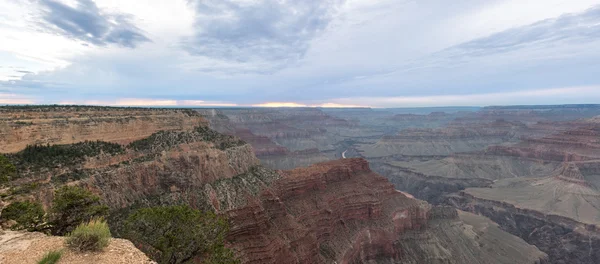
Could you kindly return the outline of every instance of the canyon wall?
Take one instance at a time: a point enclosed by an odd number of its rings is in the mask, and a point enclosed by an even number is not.
[[[17,152],[23,149],[28,145],[41,144],[71,144],[84,141],[94,141],[99,140],[124,144],[149,136],[155,132],[163,130],[190,130],[195,127],[208,125],[207,121],[192,110],[131,108],[90,107],[84,106],[53,106],[25,107],[0,107],[0,153],[8,153]]]

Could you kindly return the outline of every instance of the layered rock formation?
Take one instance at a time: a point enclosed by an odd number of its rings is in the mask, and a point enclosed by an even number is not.
[[[548,263],[547,254],[540,251],[534,246],[528,244],[520,238],[510,235],[499,228],[497,224],[484,217],[462,211],[457,212],[454,208],[438,207],[431,212],[428,230],[421,232],[407,232],[401,240],[402,247],[406,249],[407,257],[402,263],[448,263],[447,258],[454,259],[456,263]]]
[[[430,156],[449,155],[457,153],[485,150],[488,146],[514,142],[518,142],[523,136],[536,137],[540,137],[556,131],[560,131],[562,125],[548,131],[545,124],[534,124],[528,125],[518,121],[508,121],[501,119],[488,122],[479,121],[475,122],[452,122],[447,126],[442,128],[426,129],[406,129],[401,131],[396,135],[382,137],[379,141],[374,144],[364,144],[358,148],[366,158],[376,158],[396,155],[415,156]]]
[[[545,255],[532,246],[504,233],[509,239],[491,239],[496,235],[476,226],[462,221],[451,208],[438,208],[400,193],[386,178],[372,172],[365,159],[343,159],[285,171],[275,171],[261,166],[250,145],[234,137],[222,135],[206,127],[173,126],[136,140],[131,137],[100,137],[122,143],[94,142],[80,142],[75,144],[28,147],[19,152],[8,155],[8,159],[16,165],[18,173],[2,192],[3,202],[24,199],[38,199],[47,207],[52,199],[53,190],[65,184],[82,186],[99,195],[112,209],[111,223],[118,233],[119,220],[134,208],[147,206],[184,203],[199,209],[214,211],[226,217],[232,226],[226,241],[243,263],[423,263],[539,263],[545,261]],[[494,248],[510,248],[512,242],[524,250],[509,259],[501,259],[502,252],[490,250]],[[236,128],[235,133],[251,133],[254,144],[269,145],[268,136]],[[265,155],[311,155],[319,150],[307,150],[296,152],[284,152],[274,149]],[[117,121],[125,125],[121,134],[119,128],[105,132],[111,135],[126,135],[130,128],[126,121]],[[147,120],[158,124],[148,124],[149,132],[165,124],[159,118]],[[182,123],[204,122],[202,118],[185,112],[180,113],[191,117]],[[76,140],[83,139],[89,133],[84,129],[71,135]],[[340,124],[336,119],[323,118],[320,122]],[[116,113],[125,109],[107,109],[107,115]],[[307,121],[299,117],[293,117],[300,122],[316,123],[312,118]],[[84,126],[105,125],[101,122],[95,121]],[[179,110],[165,110],[165,115],[170,115]],[[136,137],[148,132],[138,130]]]
[[[335,154],[322,147],[306,158],[303,164],[309,164],[316,161],[317,152],[326,159],[339,158],[341,153],[366,157],[371,163],[374,170],[390,179],[397,188],[433,203],[449,203],[459,208],[483,214],[499,222],[499,227],[543,248],[549,255],[550,263],[568,263],[569,258],[586,264],[597,259],[583,254],[591,248],[582,241],[595,242],[593,232],[574,233],[568,230],[586,230],[596,216],[595,192],[600,185],[600,170],[596,164],[600,160],[598,118],[584,119],[599,114],[600,108],[595,105],[574,106],[510,107],[488,107],[476,112],[468,112],[457,114],[411,114],[387,109],[378,111],[364,109],[338,110],[324,110],[327,114],[349,120],[351,126],[344,129],[359,127],[363,131],[377,131],[379,135],[356,134],[348,133],[337,139]],[[261,160],[271,166],[294,166],[299,161],[290,158],[292,151],[284,155],[275,154]],[[286,122],[287,127],[281,127],[292,135],[298,126]],[[258,126],[267,119],[256,117],[254,126]],[[267,135],[276,145],[284,141],[276,141],[276,136]],[[510,206],[529,209],[521,211],[513,211]],[[269,119],[268,130],[277,130],[270,124],[274,119]],[[512,197],[514,201],[505,200],[506,195]],[[473,206],[480,206],[481,210],[472,210]],[[297,147],[288,143],[288,150]],[[448,197],[462,197],[450,201]],[[562,224],[570,221],[578,224]],[[326,134],[333,130],[326,128]],[[463,193],[457,196],[452,193]]]
[[[207,125],[207,121],[199,115],[190,110],[174,110],[134,108],[120,108],[73,106],[34,106],[30,107],[0,107],[0,153],[6,153],[17,152],[23,149],[28,145],[41,144],[71,144],[88,140],[92,141],[99,140],[124,144],[149,136],[157,131],[166,130],[190,130],[195,127]]]
[[[496,240],[484,238],[491,234],[485,229],[473,231],[473,227],[457,218],[453,208],[433,208],[425,202],[410,198],[393,189],[393,185],[384,178],[370,171],[368,164],[364,159],[346,159],[317,164],[310,167],[278,172],[255,166],[244,174],[207,183],[201,188],[177,183],[165,190],[156,200],[167,203],[184,201],[198,208],[211,209],[227,216],[232,226],[227,240],[244,263],[424,263],[481,263],[543,263],[546,257],[539,250],[505,233],[509,240]],[[518,256],[511,256],[499,261],[502,252],[490,250],[497,247],[512,248],[515,240],[521,245]],[[103,190],[109,185],[96,182],[95,186]],[[479,237],[491,244],[484,247]],[[153,203],[152,199],[143,199],[144,203]],[[112,186],[118,193],[119,186]],[[122,189],[132,189],[128,186]]]
[[[595,245],[600,242],[600,190],[600,164],[598,144],[598,126],[593,122],[583,122],[567,131],[536,139],[528,138],[517,144],[505,146],[490,147],[484,154],[490,157],[520,160],[524,163],[537,164],[542,169],[536,172],[516,169],[516,163],[501,169],[498,173],[518,172],[514,176],[496,181],[490,188],[468,188],[457,195],[451,195],[446,202],[459,208],[484,215],[499,223],[503,229],[521,237],[528,242],[535,245],[548,254],[551,263],[599,263],[600,255],[596,254]]]
[[[487,189],[472,188],[447,198],[448,203],[464,210],[483,215],[498,223],[503,230],[519,236],[529,243],[535,245],[548,254],[550,263],[599,263],[600,255],[596,249],[600,241],[600,231],[598,219],[599,194],[596,189],[566,180],[559,175],[554,177],[528,180],[515,180],[507,182],[500,182],[494,185],[492,189]]]
[[[600,124],[593,122],[580,122],[570,129],[566,131],[540,138],[528,138],[517,144],[508,146],[494,146],[489,148],[487,152],[498,155],[515,156],[519,157],[561,162],[593,160],[600,159]]]

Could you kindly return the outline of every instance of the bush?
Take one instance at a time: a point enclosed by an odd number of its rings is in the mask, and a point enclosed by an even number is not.
[[[56,235],[63,235],[71,232],[74,228],[83,223],[96,219],[106,217],[108,214],[108,208],[106,205],[102,205],[99,197],[86,190],[79,187],[71,186],[65,186],[55,192],[55,196],[53,201],[51,221],[52,229],[52,233]]]
[[[72,232],[67,236],[66,243],[69,248],[79,251],[100,251],[108,246],[111,235],[108,225],[104,220],[94,220],[80,225]]]
[[[16,187],[12,187],[9,189],[9,193],[12,195],[28,194],[40,187],[40,184],[37,182],[32,182],[30,183],[26,183]]]
[[[61,259],[62,255],[62,251],[51,251],[46,254],[45,254],[43,258],[36,263],[38,264],[56,264]]]
[[[16,168],[4,155],[0,155],[0,184],[2,184],[8,182],[16,173]]]
[[[125,226],[125,236],[136,243],[141,243],[146,250],[160,263],[186,263],[197,259],[202,263],[239,263],[234,257],[232,251],[224,247],[224,240],[229,228],[226,220],[210,212],[204,213],[186,206],[170,206],[139,209],[128,217]]]
[[[102,153],[113,155],[124,152],[120,144],[98,141],[86,141],[78,143],[65,145],[29,145],[23,150],[15,155],[19,159],[23,166],[33,170],[38,170],[44,168],[53,168],[59,166],[71,166],[84,162],[86,157],[91,157],[96,156]]]
[[[9,205],[3,209],[1,214],[0,219],[4,221],[8,220],[12,220],[16,221],[16,225],[11,228],[15,229],[26,229],[29,231],[38,231],[44,222],[44,217],[45,213],[43,208],[41,204],[33,202],[27,201],[22,202],[14,202]]]

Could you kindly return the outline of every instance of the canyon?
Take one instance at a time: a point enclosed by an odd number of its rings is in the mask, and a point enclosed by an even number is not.
[[[135,208],[185,203],[196,209],[215,212],[226,218],[231,227],[226,237],[227,245],[243,263],[549,263],[548,255],[524,240],[502,230],[501,226],[484,217],[465,212],[446,205],[434,205],[397,190],[398,186],[372,170],[368,158],[352,158],[361,154],[356,143],[375,142],[387,133],[376,127],[365,127],[356,122],[329,115],[318,109],[204,109],[193,111],[174,109],[85,108],[71,107],[13,109],[1,108],[5,116],[11,116],[11,129],[5,129],[3,133],[16,136],[6,140],[4,155],[17,167],[17,172],[0,192],[3,206],[14,201],[27,199],[39,201],[47,208],[51,205],[53,191],[63,185],[77,185],[96,193],[112,210],[110,222],[115,234],[119,235],[119,225],[124,217]],[[27,121],[27,129],[16,127],[20,115],[29,120],[38,113],[47,111],[53,114],[39,114],[40,120]],[[58,122],[46,120],[61,116],[76,116],[82,118],[70,125],[71,120]],[[52,137],[22,132],[46,130],[65,135]],[[128,116],[150,115],[146,118],[128,118]],[[112,117],[106,120],[99,117],[104,115]]]
[[[286,122],[282,116],[304,115],[309,112],[319,117],[306,124],[289,122],[277,129],[295,131],[309,128],[323,135],[333,135],[318,144],[299,146],[286,146],[286,142],[309,141],[311,137],[278,131],[278,136],[302,138],[278,140],[277,136],[265,134],[274,144],[294,150],[289,152],[257,155],[265,166],[277,169],[287,169],[342,157],[360,157],[368,160],[373,170],[389,179],[398,189],[435,205],[449,206],[487,217],[496,222],[499,228],[521,238],[549,254],[548,263],[598,263],[600,259],[594,252],[597,246],[598,195],[600,175],[598,154],[600,105],[557,105],[551,106],[499,106],[476,109],[437,109],[412,111],[407,109],[312,109],[308,110],[286,109],[256,109],[251,119],[257,121],[247,127],[245,117],[236,113],[241,110],[222,111],[224,116],[238,116],[227,121],[229,127],[246,127],[251,131],[260,126],[260,120],[276,116],[278,121]],[[349,123],[337,122],[337,128],[321,120],[344,119]],[[339,133],[339,129],[346,129],[346,133]],[[284,111],[285,115],[273,113]]]

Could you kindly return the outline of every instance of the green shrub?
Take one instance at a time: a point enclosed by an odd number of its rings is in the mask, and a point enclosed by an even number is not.
[[[2,184],[8,182],[16,173],[16,168],[4,155],[0,155],[0,184]]]
[[[26,229],[29,231],[36,231],[43,225],[45,212],[41,204],[33,202],[27,201],[21,202],[14,202],[9,205],[3,209],[1,214],[0,219],[4,221],[8,220],[12,220],[16,221],[16,225],[11,228],[19,230],[22,229]]]
[[[99,197],[86,190],[79,187],[71,186],[65,186],[55,192],[55,196],[53,202],[51,219],[50,223],[52,226],[51,232],[56,235],[63,235],[71,232],[74,228],[83,223],[90,221],[94,219],[106,217],[108,214],[108,208],[106,205],[102,205]]]
[[[200,126],[189,132],[167,131],[159,131],[146,138],[132,142],[126,147],[138,151],[155,151],[167,149],[185,143],[204,141],[211,142],[219,149],[224,150],[232,147],[241,146],[247,143],[239,139],[229,135],[224,135],[204,126]]]
[[[186,206],[171,206],[166,207],[142,208],[131,214],[126,221],[125,228],[125,236],[136,243],[143,244],[142,248],[155,258],[160,263],[187,263],[195,259],[203,263],[238,263],[231,250],[224,247],[224,240],[229,228],[226,220],[210,212],[204,213]]]
[[[22,166],[31,170],[36,170],[52,168],[59,166],[71,166],[84,162],[86,157],[91,157],[96,156],[102,153],[113,155],[124,152],[123,148],[119,144],[99,141],[86,141],[78,143],[63,145],[28,145],[24,150],[14,155],[20,162]]]
[[[107,223],[103,220],[91,220],[90,222],[81,224],[72,232],[68,235],[66,239],[66,243],[68,247],[74,250],[81,251],[100,251],[108,246],[111,236],[110,230]]]
[[[61,258],[63,253],[61,252],[63,251],[51,251],[46,254],[45,254],[43,258],[36,263],[38,264],[56,264]]]
[[[28,194],[40,187],[40,184],[37,182],[32,182],[30,183],[26,183],[19,186],[9,188],[9,192],[12,195]]]

